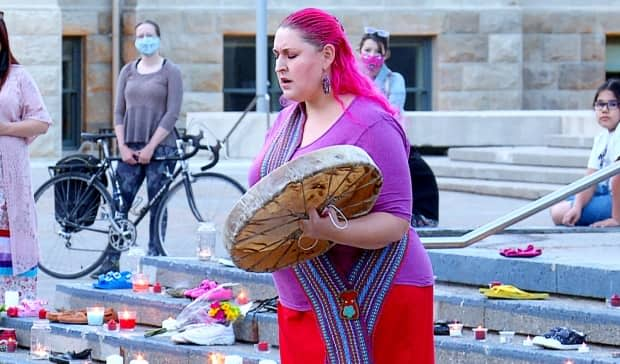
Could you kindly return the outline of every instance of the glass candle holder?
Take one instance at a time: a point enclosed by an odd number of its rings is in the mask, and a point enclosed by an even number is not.
[[[51,328],[48,320],[42,320],[40,319],[33,322],[30,333],[31,342],[30,343],[30,358],[36,360],[48,360],[50,354],[49,337],[51,333]]]
[[[12,353],[16,351],[17,347],[17,342],[15,339],[11,338],[10,337],[7,341],[7,352]]]
[[[119,324],[120,330],[127,330],[132,331],[135,329],[136,323],[136,311],[123,311],[119,313]]]
[[[4,297],[4,301],[5,307],[17,307],[19,304],[19,292],[15,291],[5,291]]]
[[[132,288],[134,292],[139,293],[145,293],[149,291],[149,282],[148,278],[145,274],[141,273],[137,273],[132,275]]]
[[[448,324],[449,330],[449,336],[454,337],[458,337],[462,336],[462,332],[463,324],[459,323],[450,323],[452,324]]]
[[[513,331],[499,331],[499,342],[502,344],[511,344],[515,335],[515,332]]]
[[[103,325],[104,313],[104,308],[102,307],[87,307],[87,319],[88,325],[95,326],[99,326]]]
[[[215,224],[211,222],[204,222],[199,225],[197,232],[197,255],[199,260],[204,261],[208,261],[213,259],[215,254],[215,249],[217,234],[217,230]]]
[[[488,329],[480,326],[477,328],[472,329],[474,333],[474,336],[475,340],[480,341],[486,341],[486,337]]]

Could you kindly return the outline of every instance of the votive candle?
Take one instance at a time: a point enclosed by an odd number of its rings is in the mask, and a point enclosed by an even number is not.
[[[87,307],[87,317],[88,325],[95,326],[99,326],[103,324],[104,314],[104,308],[102,307]]]
[[[15,291],[5,291],[4,299],[5,307],[17,307],[19,304],[19,292]]]
[[[483,326],[479,326],[478,328],[473,329],[475,338],[475,340],[481,341],[485,341],[486,339],[487,329],[482,327]]]
[[[237,303],[240,305],[244,305],[248,303],[249,301],[248,295],[247,294],[245,290],[241,290],[236,299]]]
[[[121,330],[134,330],[136,325],[136,312],[134,311],[124,311],[120,313],[119,318],[119,325]]]

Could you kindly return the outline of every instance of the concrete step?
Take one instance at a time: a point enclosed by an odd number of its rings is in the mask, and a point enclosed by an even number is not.
[[[100,327],[84,325],[73,325],[51,324],[52,330],[50,345],[52,350],[62,352],[75,350],[79,351],[89,348],[93,349],[92,353],[93,359],[103,361],[107,356],[115,354],[123,356],[126,363],[141,354],[150,364],[193,364],[197,362],[207,362],[209,355],[216,353],[227,355],[238,355],[244,358],[244,363],[257,364],[260,359],[271,359],[279,362],[279,350],[272,347],[268,354],[255,352],[253,344],[243,343],[238,342],[230,346],[203,346],[174,344],[168,337],[161,335],[145,338],[143,332],[151,327],[138,326],[134,332],[109,332]],[[26,318],[11,318],[3,317],[2,326],[15,328],[18,342],[30,344],[30,328],[33,320]]]
[[[589,151],[593,145],[594,137],[588,136],[577,135],[557,134],[552,134],[545,136],[547,146],[551,147],[574,148],[584,148]]]
[[[15,352],[11,353],[4,352],[0,352],[0,363],[5,364],[41,364],[41,360],[36,360],[30,358],[28,349],[20,348],[18,348]]]
[[[92,288],[89,284],[77,283],[73,284],[61,284],[56,286],[55,308],[77,309],[92,306],[98,306],[113,307],[118,313],[127,310],[136,310],[137,323],[154,327],[160,327],[163,320],[172,317],[177,317],[191,301],[184,298],[173,298],[166,294],[142,293],[136,293],[129,289],[115,290],[101,290]],[[260,328],[258,324],[258,318],[261,314],[250,314],[234,323],[235,336],[238,340],[255,343],[259,341],[266,341],[277,344],[277,336],[270,336],[271,332],[264,327]],[[278,324],[265,319],[263,326],[270,327]]]
[[[620,292],[620,267],[617,263],[619,252],[617,242],[620,235],[616,233],[600,234],[583,234],[502,235],[489,237],[471,247],[460,249],[444,249],[428,250],[437,281],[484,287],[494,279],[507,284],[512,284],[522,289],[569,296],[593,298],[602,300]],[[524,247],[530,243],[543,249],[543,254],[533,258],[506,258],[499,255],[499,249],[507,247]]]
[[[237,289],[245,289],[251,299],[256,300],[269,298],[277,296],[270,273],[257,273],[247,272],[234,267],[226,266],[216,262],[208,262],[200,261],[196,258],[156,257],[151,257],[147,256],[142,258],[142,263],[145,269],[156,270],[156,280],[166,287],[196,287],[203,279],[207,278],[221,283],[228,282],[239,283],[242,285]]]
[[[496,163],[520,165],[546,166],[555,167],[568,167],[583,168],[584,172],[586,167],[589,154],[589,150],[585,149],[561,148],[538,146],[525,146],[523,147],[510,147],[450,148],[448,152],[448,157],[454,161],[465,161],[487,163]]]
[[[552,192],[564,186],[563,184],[534,183],[526,182],[504,181],[493,181],[478,179],[463,178],[437,177],[438,189],[446,191],[453,191],[514,198],[531,200],[535,200]]]
[[[458,320],[468,327],[476,327],[480,325],[495,331],[507,330],[526,335],[536,336],[546,332],[553,327],[562,326],[569,327],[587,334],[587,342],[616,346],[620,346],[620,309],[608,307],[604,300],[587,299],[572,297],[552,295],[547,300],[506,300],[488,299],[478,292],[478,287],[470,287],[438,283],[435,287],[435,317],[440,320],[451,321]]]
[[[425,160],[430,166],[437,177],[461,178],[489,180],[512,181],[536,183],[559,184],[568,184],[584,176],[584,168],[572,168],[552,167],[513,165],[501,164],[459,161],[455,161],[445,157],[425,157]]]

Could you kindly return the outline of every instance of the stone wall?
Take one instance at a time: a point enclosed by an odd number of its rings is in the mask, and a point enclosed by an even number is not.
[[[60,61],[61,47],[61,13],[56,1],[48,0],[31,0],[26,2],[0,1],[0,7],[5,13],[4,19],[8,29],[12,51],[17,59],[33,77],[39,88],[47,108],[54,122],[46,134],[36,139],[30,149],[32,156],[54,158],[60,155],[61,147],[61,65]]]

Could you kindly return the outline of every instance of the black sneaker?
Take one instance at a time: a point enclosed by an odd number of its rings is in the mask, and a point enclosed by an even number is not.
[[[434,324],[434,335],[441,336],[449,336],[449,327],[447,322],[443,321],[436,321]]]
[[[562,350],[577,350],[585,341],[586,336],[584,333],[565,327],[557,327],[552,329],[542,336],[536,336],[533,340],[533,344],[549,349]]]
[[[100,275],[105,274],[111,271],[115,271],[116,272],[120,271],[120,263],[118,258],[114,258],[106,257],[100,267],[92,273],[91,272],[90,278],[94,279],[98,279]]]

